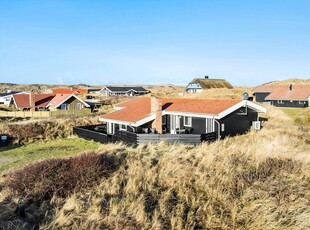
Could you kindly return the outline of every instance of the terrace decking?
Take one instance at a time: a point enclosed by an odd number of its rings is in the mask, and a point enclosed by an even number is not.
[[[195,145],[205,141],[214,141],[216,138],[216,133],[214,132],[206,134],[156,134],[136,133],[125,131],[119,130],[113,135],[107,135],[104,131],[100,131],[100,128],[95,127],[103,127],[101,123],[100,125],[83,126],[75,127],[73,129],[73,133],[84,139],[93,140],[102,143],[117,142],[121,141],[127,144],[131,145],[136,146],[140,144],[155,143],[162,141],[164,141],[170,144],[180,143],[185,144],[191,145]],[[99,129],[97,131],[94,129]]]

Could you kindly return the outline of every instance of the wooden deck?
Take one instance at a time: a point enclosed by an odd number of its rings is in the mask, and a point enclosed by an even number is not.
[[[215,132],[210,133],[206,134],[148,134],[136,133],[125,131],[118,131],[113,135],[109,135],[101,131],[96,131],[94,127],[103,126],[102,125],[82,126],[73,128],[73,133],[84,139],[93,140],[102,143],[117,142],[121,141],[129,145],[136,146],[141,144],[156,143],[163,141],[170,144],[180,143],[190,145],[196,145],[202,142],[207,141],[214,141],[217,137]]]

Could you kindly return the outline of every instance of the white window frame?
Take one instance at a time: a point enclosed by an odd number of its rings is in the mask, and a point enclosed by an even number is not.
[[[127,131],[127,125],[123,124],[119,124],[119,130],[126,131]],[[123,127],[124,127],[124,128],[123,129]]]
[[[110,122],[107,122],[107,133],[110,134],[114,134],[114,123]]]
[[[83,106],[82,108],[82,103],[77,103],[76,106],[76,108],[74,109],[78,110],[82,110]],[[78,109],[78,107],[79,107],[79,108]]]
[[[184,121],[183,119],[184,126],[189,127],[193,126],[192,125],[192,117],[188,116],[184,116]],[[188,118],[188,123],[186,123],[186,118]]]
[[[70,104],[63,103],[62,105],[61,103],[61,110],[69,110],[69,108]]]
[[[278,104],[284,104],[283,100],[278,100]]]
[[[222,132],[225,131],[225,124],[223,122],[221,125],[221,130]]]
[[[303,101],[299,101],[299,104],[303,104],[302,105],[306,103]]]

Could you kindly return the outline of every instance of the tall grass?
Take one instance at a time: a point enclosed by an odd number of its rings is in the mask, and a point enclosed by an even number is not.
[[[122,159],[118,169],[103,179],[86,192],[77,190],[68,193],[66,197],[55,196],[39,205],[40,209],[31,204],[27,210],[29,216],[33,215],[40,220],[40,226],[44,229],[59,229],[63,228],[84,229],[98,228],[115,229],[264,229],[306,229],[310,227],[310,214],[309,210],[310,190],[310,157],[310,133],[296,128],[290,130],[282,128],[266,128],[259,132],[251,132],[245,135],[227,138],[210,144],[206,143],[193,147],[182,145],[168,145],[164,143],[140,146],[135,149],[120,145],[102,145],[97,154],[108,154]],[[13,196],[5,186],[2,192],[8,197]],[[17,223],[9,219],[2,219],[3,223]],[[38,215],[48,211],[49,215],[44,217]]]

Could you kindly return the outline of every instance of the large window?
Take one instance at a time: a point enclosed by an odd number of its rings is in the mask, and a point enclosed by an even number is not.
[[[120,125],[120,130],[122,130],[126,131],[127,129],[127,125],[121,124]]]
[[[184,126],[191,126],[192,124],[192,117],[184,116]]]
[[[61,104],[61,110],[69,110],[69,104]]]

